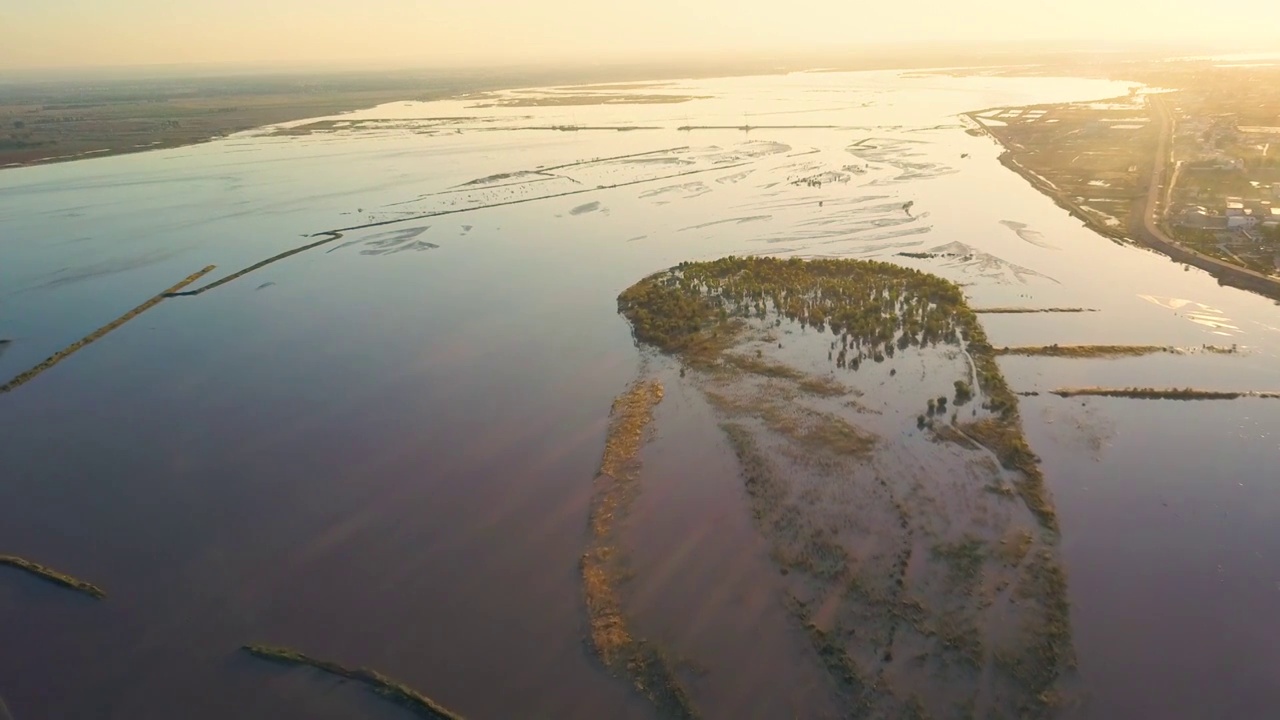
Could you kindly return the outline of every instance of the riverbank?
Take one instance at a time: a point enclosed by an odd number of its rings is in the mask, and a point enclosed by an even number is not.
[[[1175,261],[1204,270],[1216,278],[1222,285],[1250,291],[1280,301],[1280,278],[1271,277],[1200,253],[1174,241],[1161,237],[1145,228],[1135,231],[1135,236],[1143,245],[1164,255]]]
[[[833,70],[878,70],[952,66],[1002,66],[1014,60],[1011,56],[919,52],[905,53],[883,52],[877,56],[856,58],[796,57],[783,61],[753,57],[657,63],[572,66],[450,68],[446,70],[413,70],[305,72],[191,69],[189,76],[145,68],[77,73],[74,80],[64,73],[0,78],[0,169],[56,163],[196,145],[243,131],[283,123],[335,115],[399,101],[432,101],[516,88],[576,87],[583,91],[576,96],[506,99],[507,106],[535,108],[549,104],[595,104],[594,92],[629,88],[617,84],[662,81],[672,78],[701,79],[776,74],[822,68]]]
[[[1073,104],[1033,107],[976,110],[962,115],[967,121],[1000,144],[1003,150],[998,159],[1003,166],[1019,175],[1044,195],[1048,196],[1060,207],[1094,231],[1117,242],[1131,242],[1124,224],[1108,214],[1085,209],[1075,198],[1080,196],[1067,191],[1085,185],[1083,175],[1073,175],[1064,170],[1064,177],[1048,177],[1048,169],[1058,170],[1058,163],[1075,163],[1069,156],[1057,157],[1067,149],[1059,146],[1075,134],[1066,129],[1081,126],[1087,119],[1088,111]],[[1019,160],[1031,156],[1048,165],[1037,172]],[[1124,197],[1119,188],[1110,188],[1115,197]],[[1089,186],[1096,195],[1105,188]],[[1045,124],[1045,118],[1051,118],[1056,124]],[[1109,147],[1103,142],[1099,148],[1104,151]],[[1042,131],[1046,126],[1057,131]],[[1101,167],[1092,172],[1105,172]],[[1072,167],[1078,174],[1082,169]]]
[[[1059,136],[1028,135],[1028,142],[1038,142],[1035,146],[1018,144],[996,130],[1006,126],[992,126],[989,109],[965,113],[964,117],[1001,145],[1000,163],[1026,180],[1029,184],[1096,233],[1117,242],[1137,243],[1167,256],[1172,260],[1205,270],[1225,285],[1251,291],[1280,301],[1280,278],[1269,276],[1195,251],[1169,238],[1152,220],[1164,179],[1169,133],[1167,111],[1157,100],[1152,100],[1153,118],[1161,123],[1154,160],[1126,155],[1116,160],[1122,165],[1131,163],[1122,183],[1117,179],[1088,181],[1093,194],[1102,194],[1102,188],[1110,188],[1113,198],[1121,198],[1123,212],[1117,218],[1090,211],[1076,201],[1077,195],[1065,190],[1044,174],[1031,169],[1019,160],[1019,156],[1055,150],[1054,143],[1063,139]],[[1045,116],[1041,114],[1023,124],[1043,124]],[[1106,155],[1109,146],[1103,144],[1096,155]],[[1098,110],[1099,117],[1113,111]],[[1132,188],[1133,194],[1122,192],[1122,188]],[[1073,167],[1072,171],[1062,170],[1066,175],[1080,170]],[[1030,108],[1022,108],[1023,115],[1029,115]],[[1078,182],[1081,178],[1070,176],[1069,181]],[[1052,105],[1047,112],[1061,110]]]
[[[246,79],[244,91],[221,94],[212,88],[205,94],[169,97],[163,85],[140,97],[122,92],[95,102],[79,102],[58,92],[15,96],[0,94],[0,124],[8,136],[0,140],[0,169],[66,162],[188,146],[220,139],[235,133],[269,125],[353,111],[403,99],[434,99],[440,96],[405,90],[361,90],[327,93],[285,88],[267,95],[252,92]]]

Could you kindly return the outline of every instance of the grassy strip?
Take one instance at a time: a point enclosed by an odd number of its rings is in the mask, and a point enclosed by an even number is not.
[[[816,452],[826,452],[836,455],[865,457],[874,450],[877,440],[876,436],[859,429],[838,416],[801,407],[786,407],[767,398],[736,399],[713,391],[706,391],[706,397],[713,406],[725,412],[755,417],[763,421],[770,430],[788,438],[807,449]]]
[[[382,696],[410,709],[420,716],[434,720],[463,720],[462,716],[445,708],[429,698],[412,689],[373,670],[362,668],[351,669],[339,664],[314,658],[292,649],[258,645],[246,645],[242,649],[258,658],[283,664],[307,666],[337,676],[365,684]]]
[[[1155,400],[1231,400],[1248,397],[1271,399],[1280,399],[1280,392],[1234,391],[1212,391],[1187,388],[1169,388],[1165,389],[1153,388],[1062,388],[1053,390],[1052,394],[1067,398],[1082,396],[1092,396]]]
[[[626,181],[608,185],[586,188],[548,195],[528,197],[469,207],[438,211],[374,222],[316,233],[314,236],[342,233],[415,221],[430,218],[534,202],[556,198],[560,198],[644,184],[650,184],[687,176],[728,170],[752,164],[747,161],[733,164],[685,171],[657,177]],[[542,173],[549,172],[555,168],[544,168],[536,171]]]
[[[652,183],[685,176],[725,170],[744,166],[750,163],[739,163],[732,165],[692,170],[660,177],[623,182],[607,186],[588,188],[549,195],[524,198],[471,207],[437,211],[319,232],[308,236],[322,239],[288,250],[254,264],[196,290],[187,292],[176,292],[181,286],[171,289],[166,295],[172,297],[195,296],[224,285],[264,267],[294,255],[335,241],[343,237],[345,233],[448,215],[471,212],[493,208],[596,192],[605,189],[613,189],[635,185]],[[547,168],[539,171],[544,173],[552,169]]]
[[[984,405],[995,413],[994,417],[960,424],[960,429],[970,437],[994,452],[1005,469],[1018,471],[1022,477],[1016,482],[1019,495],[1044,528],[1056,533],[1058,529],[1056,514],[1048,494],[1046,482],[1039,465],[1039,458],[1030,448],[1022,431],[1017,396],[1009,387],[1002,374],[996,361],[996,356],[974,311],[962,307],[957,314],[967,342],[967,350],[974,361],[979,386],[987,398]]]
[[[1039,459],[1030,448],[1018,426],[997,418],[987,418],[982,420],[960,423],[959,427],[966,435],[994,452],[1005,469],[1018,471],[1021,476],[1015,483],[1018,495],[1044,528],[1054,532],[1059,530],[1055,511],[1049,498],[1043,474],[1039,467]]]
[[[213,270],[215,266],[208,266],[194,273],[175,285],[93,332],[47,359],[33,368],[19,375],[0,387],[0,394],[7,393],[28,382],[86,346],[100,339],[112,331],[163,301],[169,295],[194,282]]]
[[[1014,307],[993,307],[991,308],[982,308],[974,309],[973,312],[979,314],[1022,314],[1045,313],[1082,313],[1101,312],[1097,309],[1083,308],[1036,308]]]
[[[324,239],[285,251],[192,291],[176,292],[177,288],[171,289],[165,296],[172,297],[180,297],[195,296],[229,283],[243,276],[269,265],[297,254],[335,241],[343,237],[343,233],[334,231],[320,234]]]
[[[1023,577],[1015,589],[1018,598],[1035,603],[1042,609],[1043,619],[1036,627],[1024,630],[1029,641],[1022,652],[1015,653],[996,651],[995,658],[997,667],[1027,687],[1043,689],[1032,697],[1020,710],[1025,716],[1040,717],[1050,716],[1060,698],[1054,688],[1062,664],[1071,665],[1076,661],[1071,647],[1070,610],[1067,598],[1067,579],[1061,565],[1050,553],[1044,552],[1033,557]]]
[[[996,664],[1026,690],[1028,699],[1020,711],[1021,717],[1050,718],[1056,701],[1056,686],[1064,669],[1074,664],[1070,625],[1070,613],[1065,574],[1060,563],[1050,552],[1037,556],[1017,589],[1020,597],[1036,603],[1043,613],[1040,621],[1023,629],[1025,651],[1011,655],[996,654]],[[1056,534],[1059,526],[1039,460],[1028,444],[1022,430],[1017,397],[1008,386],[996,362],[996,355],[972,309],[962,308],[957,313],[967,341],[967,350],[974,361],[979,385],[987,397],[985,406],[995,412],[994,416],[960,425],[960,429],[973,439],[993,451],[1006,469],[1018,471],[1020,477],[1015,483],[1017,494],[1044,529]]]
[[[0,555],[0,565],[6,565],[20,569],[50,582],[91,596],[97,599],[104,599],[107,593],[95,585],[56,571],[45,566],[14,556]]]
[[[1070,358],[1106,358],[1143,356],[1161,353],[1174,353],[1178,349],[1168,346],[1138,345],[1059,345],[1055,344],[1047,346],[1027,346],[994,348],[993,353],[997,356],[1032,356]]]
[[[934,546],[931,551],[933,558],[947,565],[949,581],[966,593],[971,592],[973,588],[981,579],[982,568],[987,556],[986,546],[981,539],[967,535],[962,541],[953,543],[940,543]]]
[[[604,666],[617,676],[629,678],[639,692],[651,701],[665,717],[690,720],[699,716],[666,655],[651,642],[635,637],[622,608],[619,588],[625,572],[617,542],[618,522],[628,509],[638,480],[638,455],[653,420],[653,410],[663,397],[663,386],[656,381],[636,383],[614,401],[601,468],[595,480],[597,488],[590,515],[590,541],[581,565],[591,644]]]
[[[805,374],[785,365],[738,354],[727,353],[723,355],[724,365],[749,373],[772,378],[794,380],[800,380],[806,378]]]
[[[805,622],[805,630],[821,661],[828,673],[842,689],[849,704],[850,717],[857,718],[871,717],[874,710],[874,703],[869,689],[878,685],[876,681],[867,681],[862,675],[860,669],[844,648],[840,639],[824,631],[810,620]]]
[[[823,397],[840,397],[850,394],[851,390],[841,382],[829,377],[811,377],[800,380],[798,387],[802,392]]]
[[[925,635],[921,606],[910,601],[869,594],[857,581],[853,562],[842,545],[799,521],[799,513],[786,499],[788,491],[784,480],[746,427],[730,422],[721,425],[739,461],[753,518],[761,531],[773,543],[773,559],[787,572],[805,573],[828,584],[832,588],[843,587],[862,597],[861,601],[879,608],[898,622],[906,623]],[[849,718],[893,717],[885,704],[894,700],[894,692],[883,683],[883,677],[868,673],[847,651],[852,636],[858,634],[838,626],[826,631],[816,623],[815,608],[788,595],[785,606],[802,627],[822,665],[839,689]],[[885,647],[893,645],[891,638]]]
[[[840,546],[821,547],[815,542],[803,544],[817,552],[788,557],[778,549],[779,539],[796,536],[803,530],[794,522],[794,515],[788,511],[785,503],[787,490],[749,430],[739,424],[726,423],[721,425],[738,459],[743,475],[753,517],[759,528],[775,544],[774,557],[787,569],[811,573],[816,577],[844,576],[848,568],[848,560]],[[789,611],[799,620],[826,670],[837,684],[854,717],[865,717],[872,711],[875,682],[865,677],[837,638],[819,628],[814,622],[810,611],[792,598],[787,603]]]
[[[925,425],[931,433],[935,442],[950,442],[968,449],[977,449],[977,445],[957,429],[948,423],[943,422],[935,423],[926,422]]]

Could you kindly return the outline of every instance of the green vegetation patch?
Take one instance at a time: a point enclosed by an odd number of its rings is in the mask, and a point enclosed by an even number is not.
[[[314,658],[293,649],[259,645],[246,645],[243,650],[258,658],[283,664],[306,666],[327,673],[364,684],[380,695],[411,710],[421,717],[431,720],[464,720],[462,716],[446,708],[415,690],[372,670],[364,668],[349,668],[337,663]]]
[[[979,446],[954,426],[948,423],[934,423],[926,420],[924,416],[919,416],[918,425],[923,428],[928,428],[936,442],[950,442],[967,449],[975,449]]]
[[[52,583],[89,595],[97,599],[103,599],[106,595],[105,591],[95,585],[49,568],[45,566],[16,556],[0,555],[0,565],[5,565],[19,569]]]
[[[1030,531],[1025,528],[1016,528],[1010,530],[1001,541],[996,553],[996,559],[1010,566],[1017,566],[1025,559],[1033,543],[1034,539]]]
[[[763,360],[759,358],[730,353],[724,353],[723,358],[724,364],[735,369],[765,377],[795,380],[800,380],[804,378],[804,374],[788,366],[778,363]]]
[[[732,345],[734,319],[774,317],[798,322],[803,326],[831,332],[847,358],[853,354],[869,360],[878,355],[892,357],[899,342],[902,346],[956,342],[960,332],[955,310],[965,306],[961,288],[945,279],[887,263],[849,260],[806,260],[732,256],[706,263],[685,263],[644,279],[619,295],[619,310],[631,322],[636,339],[670,353],[685,354],[712,339],[727,338]]]
[[[1045,346],[997,347],[993,352],[999,356],[1009,355],[1072,358],[1106,358],[1143,356],[1161,353],[1176,353],[1178,348],[1167,346],[1137,345],[1054,345]]]
[[[975,308],[974,312],[980,314],[1025,314],[1048,313],[1082,313],[1101,312],[1097,309],[1073,307],[1049,308],[1009,307],[992,307],[988,308]]]
[[[761,396],[738,398],[707,391],[707,399],[717,408],[736,415],[755,417],[763,422],[771,431],[789,439],[809,451],[839,456],[851,456],[864,457],[876,447],[876,436],[854,426],[839,416],[785,403],[784,399]]]
[[[1072,649],[1066,577],[1060,563],[1046,551],[1033,556],[1030,560],[1015,593],[1022,602],[1034,602],[1039,609],[1040,618],[1022,629],[1022,638],[1016,650],[998,649],[995,653],[997,667],[1024,685],[1041,690],[1030,697],[1020,711],[1034,716],[1044,716],[1053,712],[1059,696],[1053,689],[1057,678],[1056,666],[1075,663]]]
[[[581,560],[584,596],[587,609],[591,645],[604,666],[617,676],[626,678],[667,717],[685,720],[699,717],[686,690],[675,673],[673,664],[662,650],[652,643],[636,636],[622,606],[620,588],[625,575],[624,563],[618,541],[618,524],[630,507],[638,480],[638,456],[653,420],[653,410],[665,395],[661,383],[640,381],[634,384],[615,400],[591,508],[589,544]]]
[[[0,387],[0,394],[7,393],[28,382],[90,344],[98,340],[161,302],[174,293],[189,285],[213,270],[215,266],[208,266],[194,273],[168,289],[60,351],[33,368],[15,377]]]
[[[845,385],[834,378],[826,377],[817,378],[813,377],[808,377],[801,380],[798,385],[801,391],[814,395],[824,397],[838,397],[850,394],[851,390]]]
[[[1039,467],[1039,458],[1031,449],[1020,429],[999,418],[988,418],[959,424],[961,429],[969,437],[995,452],[1004,468],[1020,472],[1022,477],[1015,481],[1018,493],[1028,508],[1045,529],[1057,532],[1058,527],[1056,514],[1049,497],[1043,474]]]
[[[774,558],[784,569],[808,573],[815,577],[834,579],[846,577],[848,570],[848,557],[841,546],[826,541],[801,521],[799,512],[788,501],[786,484],[757,443],[751,432],[740,424],[726,423],[722,427],[741,464],[753,517],[761,530],[774,540]],[[836,683],[855,717],[863,717],[871,710],[873,681],[866,676],[849,655],[841,639],[844,634],[824,631],[814,623],[811,610],[791,598],[787,607],[800,622],[824,667]],[[775,541],[785,537],[784,543]]]
[[[932,548],[932,557],[945,563],[948,568],[949,580],[959,588],[971,589],[980,580],[982,568],[986,560],[986,545],[981,539],[968,537],[959,542],[939,544]]]
[[[1214,391],[1189,388],[1108,388],[1092,387],[1094,388],[1062,388],[1052,391],[1052,394],[1067,398],[1081,396],[1090,396],[1156,400],[1231,400],[1249,397],[1269,399],[1280,399],[1280,392],[1234,391]]]

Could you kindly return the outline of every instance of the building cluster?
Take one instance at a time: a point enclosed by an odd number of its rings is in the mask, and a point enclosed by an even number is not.
[[[1177,130],[1178,142],[1186,156],[1183,161],[1189,168],[1219,170],[1243,170],[1245,166],[1244,159],[1231,151],[1238,142],[1238,132],[1233,118],[1217,116],[1195,116],[1180,118],[1180,123]]]
[[[1280,127],[1240,127],[1234,114],[1217,116],[1184,117],[1178,129],[1179,185],[1175,192],[1182,204],[1171,216],[1175,224],[1191,230],[1213,233],[1219,242],[1235,243],[1274,240],[1280,233],[1280,172],[1267,161],[1277,155],[1272,143],[1280,149]]]
[[[1171,83],[1185,88],[1165,96],[1164,106],[1172,110],[1174,119],[1171,153],[1174,164],[1162,217],[1171,236],[1199,252],[1257,272],[1280,274],[1280,66],[1269,69],[1211,71]]]
[[[1236,231],[1245,234],[1246,238],[1257,240],[1267,233],[1273,233],[1280,229],[1280,183],[1273,183],[1268,191],[1253,199],[1231,196],[1227,197],[1221,208],[1211,208],[1199,205],[1189,207],[1184,211],[1181,224],[1188,227],[1205,230]],[[1263,230],[1263,234],[1250,233],[1251,230]]]

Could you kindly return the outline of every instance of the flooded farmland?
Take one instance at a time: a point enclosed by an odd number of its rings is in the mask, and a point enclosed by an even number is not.
[[[387,675],[467,718],[734,718],[917,717],[1257,718],[1279,701],[1280,603],[1280,402],[1262,397],[1194,401],[1052,394],[1063,388],[1192,388],[1229,394],[1280,391],[1280,309],[1271,301],[1092,232],[997,161],[999,146],[960,119],[972,110],[1119,97],[1132,86],[1098,80],[875,73],[821,73],[509,92],[430,103],[404,103],[253,131],[195,147],[0,171],[0,383],[41,369],[0,396],[0,554],[28,558],[107,590],[99,602],[0,566],[0,717],[212,718],[408,718],[407,711],[352,683],[248,658],[239,648],[256,642]],[[970,439],[925,427],[971,371],[960,337],[925,350],[908,342],[891,360],[852,356],[833,328],[787,319],[734,350],[741,376],[724,377],[646,341],[617,298],[655,272],[730,256],[881,261],[956,283],[993,347],[1138,346],[1186,350],[1085,357],[1009,352],[993,361],[1018,402],[1018,429],[1040,462],[1052,524],[1016,502],[1016,475]],[[1002,584],[1043,556],[1062,569],[1070,618],[1053,679],[1030,694],[995,652],[1039,605]],[[583,556],[604,548],[631,659],[602,658]],[[616,405],[640,382],[662,387],[621,446]],[[627,479],[600,542],[601,478]],[[782,534],[781,508],[801,514],[825,535]],[[782,484],[749,482],[758,455]],[[915,594],[931,601],[917,617],[901,609]],[[1091,312],[988,312],[983,309],[1083,309]]]

